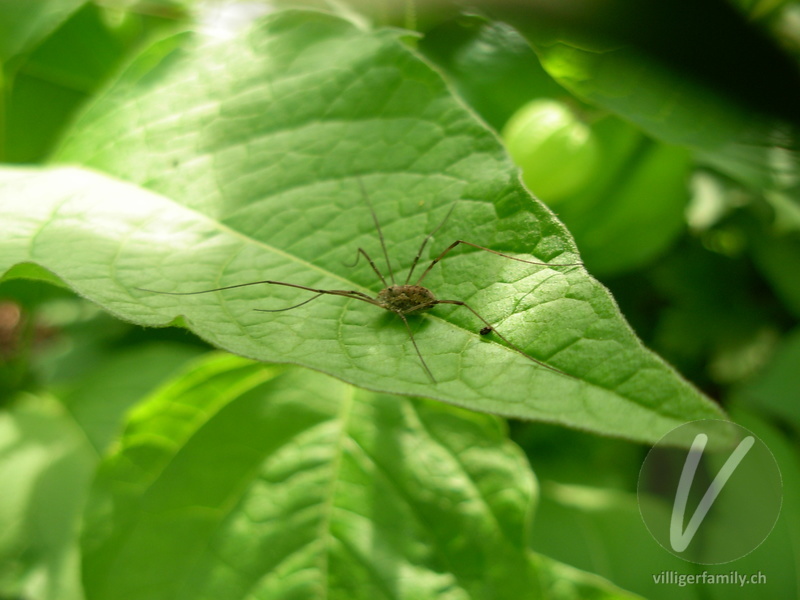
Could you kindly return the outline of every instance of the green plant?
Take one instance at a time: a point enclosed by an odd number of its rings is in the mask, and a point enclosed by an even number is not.
[[[591,182],[598,164],[598,148],[590,127],[581,121],[569,107],[553,100],[535,100],[520,108],[507,123],[503,131],[503,138],[511,156],[522,169],[525,184],[550,205],[556,205],[558,200],[573,195]]]
[[[667,126],[669,146],[649,119],[650,99],[624,106],[603,100],[613,83],[596,77],[579,50],[564,58],[564,40],[550,46],[523,22],[514,23],[537,48],[538,59],[518,32],[487,18],[441,18],[414,43],[398,28],[362,25],[350,9],[338,15],[314,10],[276,11],[218,40],[176,30],[198,18],[188,3],[154,3],[144,14],[89,3],[43,2],[28,14],[8,14],[16,32],[4,45],[4,150],[7,163],[0,169],[0,480],[14,483],[0,503],[0,519],[10,525],[0,542],[0,593],[34,598],[537,598],[634,597],[615,585],[656,594],[607,567],[620,552],[602,535],[606,568],[584,561],[557,531],[575,513],[603,528],[617,517],[634,539],[630,494],[643,447],[686,420],[727,417],[708,395],[712,384],[731,384],[731,398],[762,397],[745,377],[757,372],[797,316],[771,296],[767,311],[745,296],[735,302],[744,318],[732,322],[715,308],[711,282],[703,282],[702,260],[719,260],[686,245],[687,176],[706,174],[735,193],[757,188],[791,223],[796,164],[742,157],[713,137],[680,129],[686,115],[677,110]],[[507,93],[525,100],[569,95],[559,83],[593,103],[598,164],[580,185],[560,187],[558,212],[577,239],[523,186],[496,133],[515,108],[492,95]],[[143,288],[179,293],[269,279],[375,295],[383,286],[367,262],[348,267],[360,246],[383,265],[375,224],[361,194],[361,181],[379,217],[397,278],[403,281],[422,239],[453,211],[421,256],[427,263],[458,238],[536,262],[575,263],[579,249],[586,268],[535,266],[458,248],[425,279],[437,297],[465,300],[527,353],[570,376],[534,365],[494,337],[468,311],[442,306],[409,321],[435,382],[426,375],[400,321],[353,300],[329,295],[289,312],[257,312],[307,301],[313,295],[290,287],[256,286],[192,296],[167,296]],[[676,305],[654,324],[652,313],[638,308],[624,275],[646,266],[660,298],[674,294]],[[25,109],[36,80],[80,92],[42,118]],[[111,51],[92,72],[71,49],[82,34]],[[639,341],[622,313],[632,320],[641,336],[692,375],[705,394]],[[614,497],[615,511],[593,512],[575,499]],[[727,404],[744,421],[764,418],[746,399]],[[722,125],[738,128],[736,103],[721,95]],[[796,286],[784,274],[764,269],[791,298]],[[771,236],[754,228],[747,235],[761,236],[764,264],[770,264]],[[722,215],[699,236],[724,234]],[[760,420],[775,445],[793,445]],[[608,277],[624,308],[592,274]],[[703,255],[684,271],[679,260],[693,252]],[[666,85],[656,74],[642,89]],[[522,449],[543,479],[541,490]],[[503,416],[537,422],[512,422],[510,435]],[[24,123],[37,133],[23,143]],[[520,73],[534,73],[538,82],[524,81]]]

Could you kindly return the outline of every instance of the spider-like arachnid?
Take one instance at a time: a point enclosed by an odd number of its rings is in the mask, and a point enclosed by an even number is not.
[[[292,283],[272,280],[257,281],[192,292],[166,292],[142,288],[135,289],[153,293],[178,296],[202,294],[264,284],[290,287],[314,293],[312,297],[292,306],[279,309],[253,309],[259,312],[282,312],[300,307],[324,295],[342,296],[370,304],[398,315],[404,323],[414,348],[426,373],[435,384],[436,379],[422,356],[406,316],[428,310],[440,304],[448,304],[464,307],[476,316],[484,325],[479,331],[482,336],[494,333],[513,350],[538,365],[564,375],[570,376],[556,368],[528,355],[499,332],[482,316],[468,304],[459,300],[437,299],[433,293],[421,284],[432,268],[454,249],[462,244],[515,261],[541,266],[582,266],[582,263],[546,263],[527,260],[512,256],[463,240],[456,240],[441,252],[428,266],[414,283],[409,283],[425,248],[430,240],[447,221],[455,207],[455,203],[440,224],[425,237],[412,263],[408,274],[403,284],[397,285],[381,227],[376,213],[362,182],[357,179],[362,195],[371,213],[378,235],[389,275],[389,282],[384,276],[368,253],[361,246],[357,250],[355,266],[361,256],[365,258],[384,286],[374,298],[360,291],[350,290],[319,289]]]

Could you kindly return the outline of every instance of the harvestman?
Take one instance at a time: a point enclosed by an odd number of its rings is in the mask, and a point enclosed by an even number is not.
[[[270,284],[295,288],[315,293],[315,295],[304,301],[290,307],[278,309],[253,309],[259,312],[283,312],[305,305],[323,295],[341,296],[365,302],[396,314],[402,319],[414,348],[426,373],[435,384],[436,380],[421,353],[407,319],[407,315],[431,309],[436,305],[447,304],[464,307],[476,316],[485,326],[478,332],[483,336],[493,332],[513,350],[536,364],[566,376],[572,377],[556,368],[528,355],[496,330],[489,322],[464,301],[437,299],[432,292],[420,284],[432,269],[451,251],[462,244],[516,261],[541,266],[582,266],[582,263],[545,263],[526,260],[508,255],[464,240],[457,240],[444,249],[428,266],[414,284],[409,283],[424,250],[430,240],[447,221],[455,208],[455,203],[440,224],[425,237],[413,261],[405,282],[401,285],[397,285],[380,224],[372,204],[360,179],[358,181],[363,196],[370,210],[379,238],[389,275],[390,285],[367,252],[362,248],[357,248],[356,261],[350,266],[354,267],[362,255],[385,287],[374,298],[355,290],[337,290],[319,289],[286,282],[267,280],[246,283],[192,292],[166,292],[141,288],[136,289],[157,294],[181,296],[209,293],[256,285]]]

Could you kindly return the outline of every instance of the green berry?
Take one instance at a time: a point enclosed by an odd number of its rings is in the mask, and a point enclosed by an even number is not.
[[[599,159],[598,145],[589,126],[585,123],[566,105],[558,101],[541,99],[528,103],[518,110],[505,125],[502,135],[511,156],[522,169],[524,183],[543,201],[553,204],[581,190],[589,184]]]

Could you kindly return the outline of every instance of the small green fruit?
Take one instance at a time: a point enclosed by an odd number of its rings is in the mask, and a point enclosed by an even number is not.
[[[581,190],[589,183],[599,160],[598,145],[588,125],[581,121],[569,107],[559,101],[542,99],[530,102],[518,110],[505,125],[502,135],[511,156],[522,169],[524,182],[541,200],[552,204]]]

